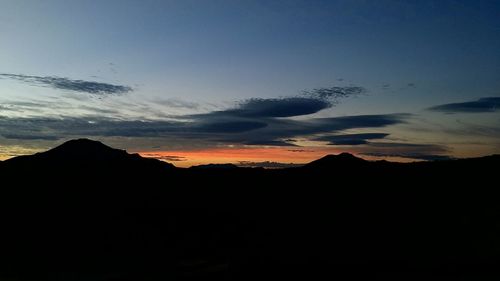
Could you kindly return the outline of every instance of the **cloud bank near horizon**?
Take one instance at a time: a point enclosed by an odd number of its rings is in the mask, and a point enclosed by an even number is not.
[[[311,142],[324,143],[331,146],[340,146],[351,151],[358,151],[359,155],[382,157],[398,157],[425,160],[447,159],[449,151],[445,146],[419,143],[398,143],[386,138],[393,134],[377,130],[396,125],[405,124],[415,116],[408,113],[400,113],[327,117],[315,117],[316,113],[336,106],[342,99],[366,93],[366,88],[353,87],[340,87],[320,88],[309,91],[304,91],[298,96],[274,98],[253,98],[244,100],[229,108],[210,111],[205,113],[170,115],[168,119],[155,119],[113,118],[115,111],[97,107],[86,106],[85,109],[93,110],[95,114],[87,116],[27,117],[14,117],[0,116],[0,135],[4,140],[37,141],[54,141],[76,137],[158,139],[168,143],[175,142],[194,143],[205,147],[222,145],[259,146],[300,148],[301,144],[298,140]],[[496,110],[496,98],[484,98],[476,101],[461,103],[452,103],[433,107],[429,110],[439,112],[492,112]],[[75,87],[84,92],[106,93],[110,94],[123,92],[106,86],[99,90],[79,89],[81,85]],[[175,101],[175,106],[186,106],[192,109],[198,108],[199,104]],[[15,106],[38,107],[36,102],[16,102]],[[2,105],[1,110],[15,110],[8,105]],[[350,133],[351,130],[360,131],[360,133]],[[173,101],[168,100],[167,106]]]

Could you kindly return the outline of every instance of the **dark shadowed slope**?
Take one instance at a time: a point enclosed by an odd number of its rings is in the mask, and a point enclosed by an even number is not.
[[[0,220],[2,224],[0,235],[0,280],[254,280],[268,277],[276,279],[299,278],[306,280],[322,278],[363,280],[412,279],[421,280],[450,278],[474,280],[499,277],[500,251],[500,212],[497,170],[500,165],[500,156],[493,156],[470,159],[403,164],[386,162],[370,162],[348,154],[330,155],[299,168],[267,170],[263,169],[222,168],[177,169],[166,163],[129,154],[90,140],[75,140],[43,153],[11,159],[0,164]]]

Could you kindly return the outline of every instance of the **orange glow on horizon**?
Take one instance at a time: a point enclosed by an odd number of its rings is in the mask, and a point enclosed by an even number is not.
[[[144,157],[157,158],[173,164],[179,167],[189,167],[194,165],[211,164],[232,163],[236,164],[243,161],[256,162],[262,162],[267,161],[285,163],[298,163],[296,164],[306,163],[320,158],[328,154],[338,154],[340,151],[336,149],[320,147],[262,147],[240,147],[236,148],[227,147],[223,148],[213,148],[197,150],[175,151],[142,151],[138,153]],[[171,158],[178,158],[177,161],[172,161]]]

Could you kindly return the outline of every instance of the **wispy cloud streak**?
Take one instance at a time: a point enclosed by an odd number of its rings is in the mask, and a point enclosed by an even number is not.
[[[118,85],[93,81],[77,80],[63,77],[51,76],[38,76],[18,74],[0,73],[0,78],[17,80],[32,85],[39,85],[61,90],[66,90],[97,95],[115,95],[127,93],[133,90],[131,87],[123,85]]]

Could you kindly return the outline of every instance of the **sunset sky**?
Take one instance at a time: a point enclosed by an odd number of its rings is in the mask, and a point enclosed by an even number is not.
[[[48,149],[74,138],[89,138],[102,141],[111,146],[161,159],[182,167],[210,163],[235,163],[241,165],[275,167],[307,162],[331,153],[350,152],[364,158],[415,161],[500,154],[500,1],[419,0],[271,1],[126,1],[0,0],[0,160]]]

